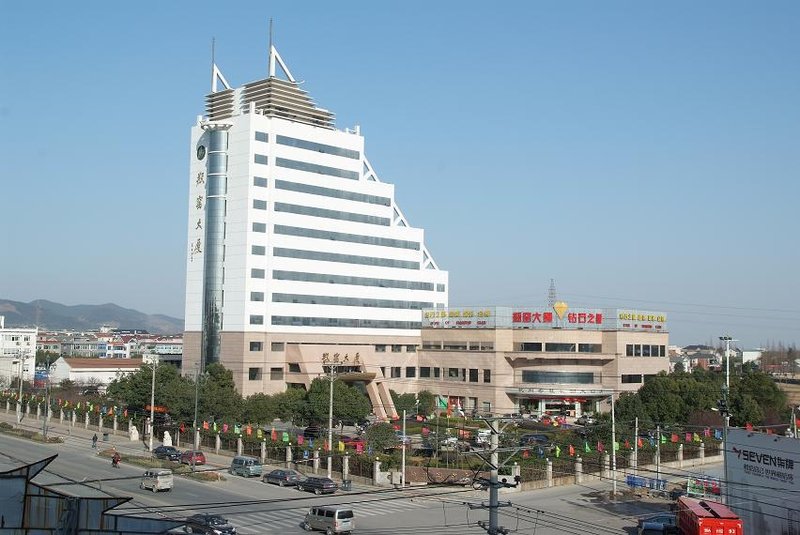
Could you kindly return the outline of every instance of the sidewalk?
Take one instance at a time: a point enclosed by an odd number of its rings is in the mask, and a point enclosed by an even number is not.
[[[125,455],[145,457],[149,455],[149,443],[141,440],[137,441],[131,441],[127,431],[118,431],[115,435],[112,429],[104,428],[101,433],[96,425],[86,429],[81,422],[72,427],[65,421],[62,425],[58,418],[52,418],[48,426],[48,436],[54,436],[61,437],[67,445],[90,449],[92,444],[92,438],[96,433],[98,437],[97,451],[113,448]],[[12,410],[7,413],[3,407],[0,411],[0,422],[6,422],[18,428],[41,433],[44,421],[44,416],[37,420],[35,416],[25,415],[21,423],[17,423],[17,414]],[[227,470],[234,455],[216,454],[212,451],[203,450],[207,460],[207,467]],[[161,446],[163,442],[153,439],[153,447]],[[107,433],[107,441],[105,438],[103,433]],[[180,449],[186,449],[182,444]],[[266,470],[269,465],[264,465]]]

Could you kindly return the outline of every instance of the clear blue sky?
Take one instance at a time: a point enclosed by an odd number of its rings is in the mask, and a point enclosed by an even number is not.
[[[319,105],[335,112],[339,129],[361,124],[367,155],[383,180],[397,184],[397,200],[413,225],[425,228],[428,246],[441,267],[450,271],[450,305],[539,305],[545,303],[550,279],[554,277],[560,297],[574,307],[629,307],[667,312],[673,344],[707,343],[728,332],[747,347],[800,341],[799,227],[800,93],[800,3],[796,2],[509,2],[491,7],[486,2],[127,2],[3,2],[0,26],[0,149],[2,156],[0,297],[23,301],[44,298],[67,304],[113,303],[147,312],[183,316],[189,130],[209,89],[210,40],[217,37],[217,63],[234,86],[266,76],[268,19],[275,18],[275,42],[290,68]]]

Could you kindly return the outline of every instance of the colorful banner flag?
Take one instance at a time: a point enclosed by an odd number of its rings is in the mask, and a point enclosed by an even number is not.
[[[278,439],[278,437],[276,429],[273,427],[271,431],[271,440],[273,441],[277,441]]]
[[[677,434],[673,433],[671,436],[671,441],[672,443],[676,443],[679,441],[679,437]]]
[[[249,423],[246,427],[246,434],[247,436],[251,436],[252,434],[252,427]]]
[[[620,449],[620,445],[619,441],[615,441],[617,442],[614,442],[614,451],[619,451]]]
[[[714,438],[718,440],[722,440],[723,436],[722,430],[716,429],[714,431]]]
[[[340,452],[344,452],[345,450],[345,444],[341,441],[339,441],[338,444],[338,449]]]
[[[527,450],[523,450],[522,455],[522,457],[528,459],[530,455],[529,450],[525,449]]]
[[[203,430],[209,430],[210,427],[208,421],[203,421],[202,426]]]
[[[624,447],[627,449],[629,449],[631,448],[630,443],[628,439],[625,439],[624,443]]]
[[[328,439],[325,439],[323,445],[323,450],[327,452],[328,450],[329,452],[329,444],[327,440]]]
[[[301,434],[300,433],[297,437],[297,444],[299,445],[303,445],[304,443],[304,436]]]
[[[605,451],[604,445],[602,442],[598,441],[597,444],[597,451],[602,453],[603,452]]]
[[[661,434],[660,440],[661,444],[665,444],[667,441],[666,436],[663,434]]]
[[[437,407],[440,409],[445,410],[443,409],[448,409],[448,403],[446,398],[442,396],[437,396]]]
[[[182,421],[179,428],[179,432],[182,433],[186,432],[185,431],[185,426],[183,422]]]
[[[241,433],[241,427],[239,424],[235,424],[233,429],[234,433],[240,435]]]
[[[638,437],[637,440],[637,446],[640,448],[644,447],[643,446],[643,441],[642,437]]]
[[[704,437],[711,437],[711,432],[710,428],[705,428],[704,431]]]
[[[560,446],[556,445],[555,454],[556,457],[559,458],[561,453],[561,449]]]
[[[227,423],[224,423],[223,426],[223,432],[226,433],[228,432],[229,426]]]
[[[751,431],[753,430],[753,426],[752,423],[748,422],[747,422],[745,427],[747,431]]]
[[[217,433],[216,432],[218,431],[218,427],[216,421],[214,421],[213,424],[213,432]]]
[[[571,443],[569,446],[569,454],[570,456],[574,456],[575,454],[575,449],[573,445]]]
[[[287,443],[289,442],[289,433],[285,431],[282,434],[282,442]]]
[[[590,453],[591,451],[591,449],[588,443],[588,441],[585,441],[584,446],[584,450],[586,453]]]
[[[691,432],[687,432],[686,434],[685,432],[685,442],[691,442],[692,440],[692,434]]]
[[[363,443],[359,442],[357,442],[356,445],[356,453],[358,454],[362,454],[363,452]]]
[[[701,438],[698,433],[694,433],[693,436],[693,441],[696,442],[700,442],[702,441]]]
[[[257,430],[257,431],[256,435],[258,439],[263,439],[263,436],[264,434],[261,428],[259,427]]]

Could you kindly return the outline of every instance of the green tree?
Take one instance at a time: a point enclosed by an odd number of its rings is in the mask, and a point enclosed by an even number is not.
[[[374,451],[379,452],[395,446],[400,442],[392,426],[387,423],[381,423],[369,427],[365,433],[365,441],[368,446],[372,447]]]
[[[417,406],[416,407],[417,399],[414,393],[401,394],[391,389],[390,393],[396,412],[401,415],[403,410],[405,410],[407,414],[416,414]]]
[[[351,420],[356,421],[364,419],[371,412],[371,405],[367,397],[357,389],[340,380],[335,380],[333,384],[333,412],[334,420]],[[327,422],[329,410],[330,382],[326,379],[316,378],[312,383],[308,393],[308,416],[310,421],[321,422]]]
[[[207,366],[204,375],[199,377],[198,420],[218,421],[220,420],[241,421],[243,406],[243,399],[235,387],[232,372],[219,363],[212,363]]]
[[[270,423],[276,418],[275,403],[272,396],[262,393],[258,393],[250,396],[244,400],[243,411],[243,420],[247,422],[258,423]]]
[[[417,394],[417,398],[419,402],[419,410],[420,414],[426,415],[430,415],[434,412],[436,405],[436,396],[428,390],[422,390]]]
[[[193,384],[179,374],[177,368],[169,364],[163,364],[156,367],[155,385],[154,394],[155,404],[165,406],[173,418],[179,420],[188,418],[192,414],[193,408]],[[106,393],[109,400],[116,404],[144,412],[145,406],[150,404],[152,386],[152,365],[145,365],[133,373],[119,376],[109,384]]]
[[[304,425],[308,423],[308,414],[309,412],[306,391],[300,388],[288,388],[285,392],[277,393],[270,397],[273,405],[274,416],[285,422],[291,422],[297,425]]]

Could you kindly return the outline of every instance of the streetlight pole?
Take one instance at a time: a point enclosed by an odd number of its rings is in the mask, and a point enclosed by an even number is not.
[[[727,335],[719,336],[719,340],[724,341],[726,345],[726,350],[725,354],[726,360],[726,381],[723,387],[723,399],[720,409],[723,416],[723,468],[724,490],[723,494],[725,503],[729,504],[728,477],[728,464],[727,460],[728,452],[728,431],[730,419],[729,405],[730,383],[730,343],[737,340]]]
[[[338,366],[343,365],[343,362],[340,362],[338,353],[334,353],[332,360],[327,352],[322,355],[323,374],[325,371],[325,366],[329,366],[329,376],[330,384],[329,391],[328,446],[327,469],[327,477],[332,478],[333,423],[333,394],[334,382]],[[348,358],[345,354],[345,360]]]
[[[401,488],[405,488],[406,478],[406,411],[407,410],[403,409],[402,414],[402,441],[401,464]]]
[[[198,416],[199,382],[200,375],[199,368],[199,362],[196,366],[195,383],[195,391],[194,416],[192,430],[192,437],[193,451],[191,457],[191,468],[193,472],[196,467],[196,456],[194,451],[198,450],[199,446],[197,438],[198,438]]]
[[[153,437],[155,429],[154,424],[154,399],[155,383],[156,369],[158,358],[156,355],[153,355],[152,370],[151,394],[150,413],[150,423],[149,446],[149,451],[153,452]]]
[[[43,423],[42,435],[47,441],[48,429],[49,418],[50,412],[50,360],[48,355],[46,361],[47,377],[45,387],[46,392],[45,399],[45,413]]]
[[[20,349],[18,354],[19,358],[20,371],[19,382],[19,394],[17,406],[18,408],[18,423],[21,423],[24,413],[24,407],[22,404],[23,384],[24,380],[24,364],[25,356]]]
[[[616,448],[616,437],[615,414],[615,406],[614,395],[612,392],[611,399],[612,430],[612,494],[616,499],[617,489],[617,471]]]

